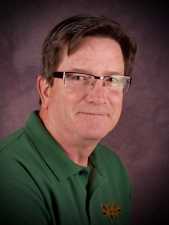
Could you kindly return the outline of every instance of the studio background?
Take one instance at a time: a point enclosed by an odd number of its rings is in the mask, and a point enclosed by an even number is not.
[[[106,0],[102,1],[82,0],[77,1],[73,0],[53,0],[49,1],[31,0],[29,1],[5,1],[5,5],[1,5],[0,20],[0,138],[3,138],[16,129],[23,126],[30,112],[38,108],[38,97],[36,91],[36,76],[40,71],[41,67],[40,62],[41,45],[48,31],[57,23],[66,17],[79,14],[105,15],[120,22],[136,40],[138,44],[138,52],[136,60],[136,65],[133,72],[133,81],[132,86],[127,96],[124,100],[124,110],[120,121],[115,130],[108,135],[103,141],[118,153],[127,168],[134,187],[134,200],[133,225],[142,225],[169,224],[168,214],[169,214],[169,110],[169,20],[167,9],[167,5],[160,3],[149,4],[148,2],[138,1]]]

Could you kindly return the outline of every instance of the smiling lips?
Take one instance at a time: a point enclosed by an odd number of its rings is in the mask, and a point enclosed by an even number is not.
[[[81,114],[92,116],[107,116],[107,113],[100,113],[86,112],[78,112]]]

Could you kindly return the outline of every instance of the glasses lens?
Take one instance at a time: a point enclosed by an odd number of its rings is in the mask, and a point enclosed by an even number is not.
[[[80,91],[88,91],[95,86],[95,83],[100,79],[97,79],[93,76],[92,76],[85,74],[78,73],[72,72],[66,72],[65,75],[65,86],[71,90]],[[103,80],[103,86],[109,89],[109,90],[118,91],[122,92],[122,91],[126,93],[130,86],[131,78],[127,76],[114,75],[112,76],[105,76]]]
[[[125,91],[129,88],[130,84],[130,77],[126,76],[116,75],[112,75],[114,76],[105,77],[105,86],[106,86],[112,90],[120,91],[120,92],[122,91],[127,92]]]
[[[81,90],[81,91],[85,89],[90,86],[91,79],[88,75],[71,72],[69,72],[65,74],[65,83],[66,87],[71,89],[74,90]]]

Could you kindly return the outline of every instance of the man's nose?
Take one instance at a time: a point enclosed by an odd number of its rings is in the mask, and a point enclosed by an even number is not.
[[[102,104],[106,103],[107,95],[107,91],[105,86],[104,85],[104,80],[97,80],[99,79],[96,80],[92,83],[90,88],[87,94],[86,100],[91,103],[92,102],[96,104]]]

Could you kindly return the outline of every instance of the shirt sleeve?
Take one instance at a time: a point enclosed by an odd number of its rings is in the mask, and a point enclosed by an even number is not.
[[[1,158],[0,161],[0,224],[9,225],[46,225],[50,224],[49,220],[49,216],[44,203],[43,199],[34,182],[24,169],[20,167],[17,161],[11,160],[5,160]]]

